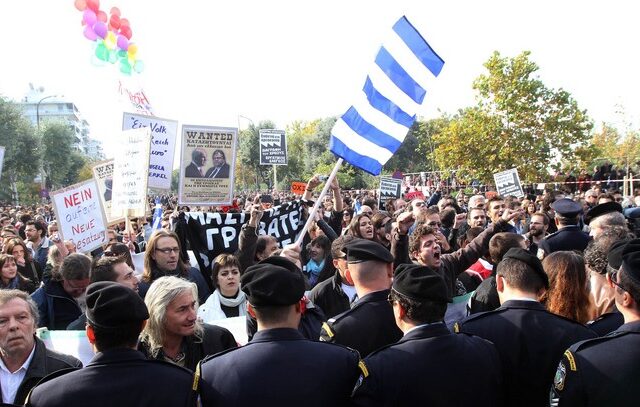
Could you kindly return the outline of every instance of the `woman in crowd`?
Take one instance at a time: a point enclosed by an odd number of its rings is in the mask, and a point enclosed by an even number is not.
[[[194,371],[198,362],[207,356],[238,346],[233,336],[227,329],[213,325],[204,324],[197,318],[198,300],[197,288],[194,283],[172,276],[158,278],[152,283],[144,299],[149,312],[149,318],[141,334],[139,348],[148,358],[170,362]]]
[[[355,216],[352,221],[349,227],[349,234],[350,234],[356,237],[370,240],[374,240],[374,229],[371,220],[370,215],[362,213]]]
[[[342,231],[341,235],[343,235],[348,232],[349,226],[353,218],[354,211],[350,208],[346,208],[343,210]]]
[[[36,289],[35,284],[30,280],[22,276],[18,271],[14,257],[12,255],[4,254],[0,254],[0,289],[18,289],[26,292],[30,294]]]
[[[240,289],[240,263],[237,257],[230,254],[220,254],[214,260],[212,266],[212,279],[215,290],[209,297],[206,302],[198,308],[198,316],[203,322],[208,323],[216,320],[246,315],[246,301],[245,294]]]
[[[585,265],[583,257],[575,252],[565,251],[559,251],[551,254],[543,259],[543,267],[549,278],[549,288],[540,299],[549,311],[583,324],[590,320],[590,315],[589,290],[587,284],[587,279]]]
[[[326,235],[320,235],[312,240],[307,247],[307,254],[309,259],[303,268],[303,271],[309,280],[310,287],[314,286],[318,283],[332,276],[335,270],[333,267],[331,256],[331,241]]]
[[[42,279],[43,272],[38,263],[33,260],[31,250],[29,250],[24,242],[21,238],[16,237],[8,240],[5,244],[3,252],[13,256],[17,265],[18,272],[23,276],[31,280],[34,284],[38,285]]]

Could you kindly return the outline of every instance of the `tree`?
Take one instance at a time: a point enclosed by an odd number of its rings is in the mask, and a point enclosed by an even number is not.
[[[577,103],[566,90],[549,88],[535,75],[539,67],[529,59],[530,52],[526,51],[513,58],[503,57],[496,51],[483,66],[488,70],[474,81],[473,87],[477,92],[477,105],[460,110],[443,130],[433,136],[437,144],[436,153],[438,164],[442,167],[458,167],[463,178],[475,177],[490,183],[492,173],[513,167],[517,167],[522,180],[538,180],[546,177],[548,165],[553,159],[571,156],[574,150],[587,144],[589,133],[593,126],[585,110],[580,110]]]
[[[88,162],[87,156],[77,151],[73,150],[68,154],[69,166],[67,173],[62,180],[62,186],[67,186],[72,185],[77,183],[91,178],[93,176],[86,177],[86,172],[82,172]]]
[[[42,151],[41,155],[44,169],[47,175],[47,186],[54,189],[61,186],[68,185],[66,182],[69,178],[69,173],[73,166],[75,167],[76,175],[71,178],[77,178],[77,172],[82,168],[82,165],[78,166],[79,160],[79,153],[69,154],[75,150],[74,144],[75,138],[73,131],[66,123],[55,121],[46,123],[41,133],[41,141]],[[75,161],[69,159],[73,157]]]

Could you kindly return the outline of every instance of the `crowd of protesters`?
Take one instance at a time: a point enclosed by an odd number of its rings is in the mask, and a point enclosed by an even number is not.
[[[602,167],[589,177],[583,174],[556,190],[525,189],[522,198],[438,181],[422,185],[420,181],[405,183],[403,196],[380,202],[376,191],[343,191],[334,179],[300,247],[292,244],[283,247],[274,236],[259,235],[259,222],[266,210],[300,199],[307,217],[322,184],[318,175],[310,179],[302,197],[286,192],[247,192],[238,194],[230,207],[191,208],[178,205],[174,196],[149,197],[150,210],[157,199],[164,210],[156,229],[153,217],[131,219],[107,230],[108,244],[89,253],[77,253],[73,242],[62,240],[50,205],[0,207],[1,240],[0,275],[0,386],[4,404],[71,405],[70,398],[104,395],[106,405],[194,405],[198,398],[203,405],[245,405],[255,401],[273,405],[532,405],[627,405],[638,391],[625,385],[640,376],[640,240],[635,240],[640,216],[640,190],[623,197],[611,168]],[[181,213],[195,211],[247,212],[236,253],[220,253],[206,271],[200,268],[190,242],[175,231],[184,220]],[[79,360],[47,348],[34,334],[37,326],[55,330],[85,330],[97,354],[88,367],[56,378],[47,378],[28,395],[41,378],[60,370],[82,366]],[[97,366],[118,364],[129,369],[108,371],[105,377],[132,378],[129,384],[103,391],[107,379],[90,376]],[[246,319],[248,344],[241,346],[231,332],[216,323],[235,316]],[[156,388],[151,396],[133,385]]]

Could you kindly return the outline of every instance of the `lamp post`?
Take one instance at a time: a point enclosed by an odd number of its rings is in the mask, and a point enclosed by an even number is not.
[[[41,103],[45,100],[51,98],[57,97],[60,95],[50,95],[42,98],[37,102],[36,107],[36,113],[37,129],[40,130],[40,121],[39,108]]]
[[[40,118],[39,109],[40,105],[44,100],[60,96],[61,95],[50,95],[42,98],[37,102],[36,107],[36,121],[38,133],[40,133]],[[44,170],[43,166],[42,165],[40,169],[41,179],[41,191],[45,191],[46,189],[46,178],[47,174]],[[45,196],[42,196],[43,200],[45,199]]]

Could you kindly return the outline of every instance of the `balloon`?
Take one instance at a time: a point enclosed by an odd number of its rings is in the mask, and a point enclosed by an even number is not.
[[[93,30],[97,36],[104,39],[106,37],[108,30],[107,26],[104,22],[100,21],[97,21],[93,26]]]
[[[83,11],[87,8],[87,4],[86,0],[75,0],[74,5],[78,11]]]
[[[109,31],[106,36],[105,39],[105,46],[109,49],[114,49],[116,45],[116,38],[115,34],[111,31]]]
[[[121,13],[118,7],[112,7],[110,11],[111,16],[112,15],[116,15],[116,16],[120,17]]]
[[[121,49],[117,51],[117,56],[120,58],[124,58],[128,57],[128,55],[127,51]]]
[[[86,4],[89,9],[97,13],[99,9],[99,0],[86,0]]]
[[[85,10],[83,14],[83,21],[89,26],[93,26],[97,20],[97,17],[95,13],[91,10]]]
[[[129,19],[123,18],[120,19],[121,25],[121,26],[125,26],[130,27],[130,24],[128,20]]]
[[[121,35],[118,35],[117,38],[117,46],[122,50],[126,50],[128,47],[128,40],[125,36]]]
[[[98,37],[96,33],[94,31],[91,26],[87,25],[85,28],[83,33],[86,38],[92,41],[95,41]]]
[[[108,61],[112,64],[114,64],[118,59],[118,55],[116,51],[115,50],[111,50],[110,52],[109,50]]]
[[[144,69],[144,65],[143,61],[139,60],[138,60],[134,63],[134,67],[133,68],[136,73],[142,73]]]
[[[138,49],[137,45],[133,43],[129,43],[129,46],[127,51],[130,58],[134,58],[138,51]]]
[[[95,54],[98,59],[102,61],[108,61],[109,59],[109,52],[105,45],[101,43],[96,46]]]
[[[121,26],[121,21],[119,16],[115,15],[111,15],[109,22],[110,26],[111,26],[116,30],[118,30]]]
[[[108,18],[107,19],[107,15],[104,11],[98,10],[96,14],[97,18],[98,21],[106,23]]]
[[[121,25],[120,30],[120,34],[124,36],[129,40],[130,40],[132,36],[132,32],[130,28],[130,27]]]
[[[131,66],[127,59],[122,59],[120,62],[120,70],[123,74],[130,75],[131,75]]]

